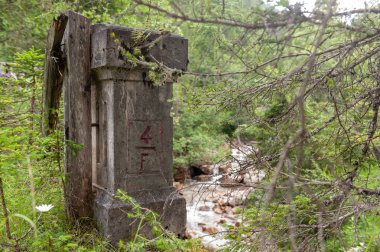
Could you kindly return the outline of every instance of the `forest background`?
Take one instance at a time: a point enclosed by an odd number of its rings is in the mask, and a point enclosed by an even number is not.
[[[182,241],[166,234],[153,241],[140,238],[133,244],[120,244],[119,248],[114,248],[101,237],[88,219],[69,224],[64,214],[63,186],[64,180],[63,151],[65,143],[61,129],[46,138],[41,138],[41,123],[44,50],[49,26],[54,18],[69,8],[91,19],[93,23],[109,23],[141,28],[167,31],[179,34],[189,39],[189,68],[174,86],[173,113],[175,127],[174,142],[174,169],[220,162],[229,155],[229,142],[237,140],[255,145],[259,151],[250,157],[250,162],[244,166],[264,171],[266,175],[250,196],[242,213],[243,223],[240,227],[230,227],[228,234],[230,244],[226,251],[260,251],[264,250],[319,251],[380,251],[379,188],[380,184],[378,114],[380,104],[379,3],[374,0],[363,9],[346,11],[339,9],[334,1],[317,0],[313,11],[306,10],[299,4],[291,4],[286,0],[264,2],[259,0],[142,1],[138,0],[94,1],[0,0],[0,161],[0,190],[2,206],[0,212],[0,249],[7,251],[103,251],[125,250],[202,251],[202,246],[195,241]],[[36,205],[49,204],[55,206],[46,213],[37,212]],[[57,127],[63,129],[62,119]]]

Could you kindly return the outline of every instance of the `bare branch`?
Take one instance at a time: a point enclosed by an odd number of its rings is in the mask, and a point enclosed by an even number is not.
[[[265,22],[253,24],[248,23],[234,20],[223,19],[219,18],[210,19],[206,19],[202,17],[200,18],[194,18],[187,15],[179,14],[174,13],[164,9],[156,5],[140,0],[132,0],[137,4],[145,6],[162,13],[171,18],[178,19],[195,23],[222,25],[234,27],[237,27],[254,30],[263,29],[274,28],[278,28],[285,27],[291,25],[302,23],[311,20],[304,16],[300,17],[296,19],[292,19],[274,22],[269,23]]]

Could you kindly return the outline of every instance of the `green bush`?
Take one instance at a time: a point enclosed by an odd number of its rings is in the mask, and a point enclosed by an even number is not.
[[[206,111],[186,112],[180,114],[174,128],[174,142],[173,146],[174,152],[174,166],[187,165],[200,165],[202,164],[216,162],[223,158],[228,153],[228,149],[226,146],[227,135],[221,132],[221,126],[225,117],[216,113],[214,110],[204,110]]]

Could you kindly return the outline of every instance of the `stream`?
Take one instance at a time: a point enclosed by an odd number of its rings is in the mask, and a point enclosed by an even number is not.
[[[253,167],[245,168],[243,173],[239,172],[242,166],[246,161],[248,155],[254,151],[251,146],[241,145],[237,148],[231,148],[231,159],[229,162],[228,169],[221,169],[220,165],[214,165],[209,168],[209,175],[200,175],[194,179],[187,178],[181,183],[176,182],[176,187],[186,200],[187,204],[187,223],[186,236],[189,238],[200,238],[205,248],[211,251],[217,250],[225,246],[228,241],[224,237],[227,230],[226,225],[237,226],[241,224],[242,220],[238,213],[239,209],[243,208],[244,201],[253,189],[252,184],[256,183],[264,178],[265,174],[259,171],[255,171]]]

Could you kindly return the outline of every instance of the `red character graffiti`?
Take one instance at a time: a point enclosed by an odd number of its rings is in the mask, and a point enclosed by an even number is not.
[[[155,151],[156,148],[153,146],[138,146],[135,148],[140,149],[144,152],[141,152],[140,155],[140,171],[141,173],[144,169],[144,162],[146,162],[146,156],[147,158],[150,154],[143,151],[151,150]],[[151,126],[147,126],[143,132],[140,136],[140,140],[142,140],[145,144],[149,144],[152,139],[152,138],[150,135]]]
[[[149,134],[151,127],[152,126],[147,126],[143,133],[140,135],[140,139],[146,143],[147,144],[149,144],[149,140],[153,139],[152,138]]]

